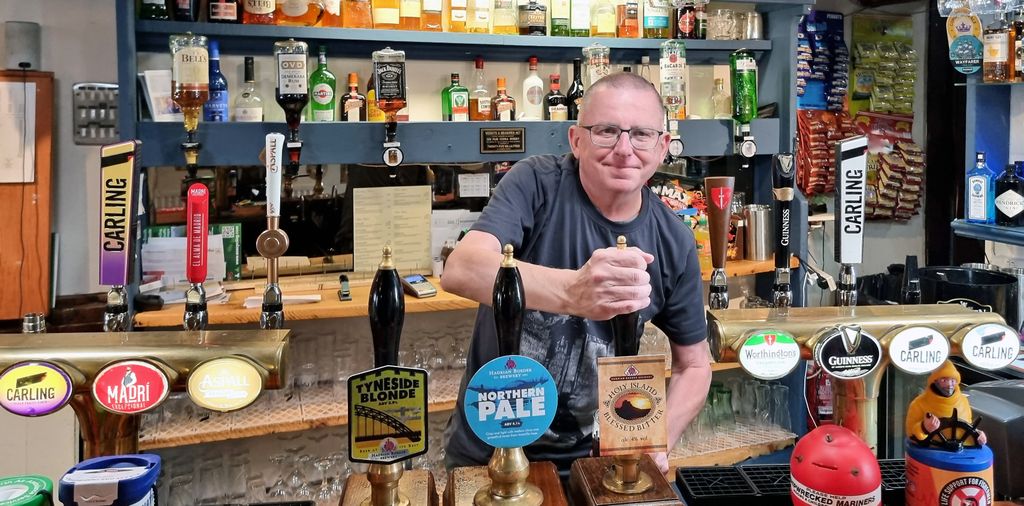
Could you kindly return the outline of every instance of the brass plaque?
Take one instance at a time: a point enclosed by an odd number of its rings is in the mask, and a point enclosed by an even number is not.
[[[600,451],[602,456],[627,454],[667,452],[666,399],[664,373],[664,355],[642,355],[640,356],[606,357],[598,358],[598,376]]]
[[[480,128],[480,154],[497,153],[525,153],[525,128]]]

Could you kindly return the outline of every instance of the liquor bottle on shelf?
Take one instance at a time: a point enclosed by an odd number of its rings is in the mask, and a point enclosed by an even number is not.
[[[1004,16],[996,17],[984,30],[983,71],[983,81],[989,83],[1007,82],[1011,77],[1010,72],[1011,61],[1010,56],[1010,30]]]
[[[500,76],[497,80],[497,93],[492,99],[491,109],[493,114],[492,119],[496,121],[513,121],[516,117],[516,104],[514,98],[507,94],[506,85],[506,79]]]
[[[355,73],[348,73],[348,91],[341,99],[341,121],[346,122],[353,122],[366,121],[367,117],[367,98],[358,92],[358,75]]]
[[[254,58],[250,56],[246,56],[244,60],[244,83],[234,104],[235,116],[235,121],[242,122],[263,122],[263,102],[256,89],[254,75]]]
[[[639,21],[638,17],[639,11],[639,5],[637,0],[626,0],[626,4],[616,5],[617,29],[616,33],[619,38],[635,38],[639,36]]]
[[[496,34],[511,35],[518,35],[517,6],[516,0],[494,0],[492,33]]]
[[[422,8],[422,0],[400,0],[399,5],[400,13],[399,28],[403,30],[408,30],[415,31],[420,29]]]
[[[610,0],[592,0],[590,15],[590,37],[616,37],[616,13],[615,4]]]
[[[342,26],[345,28],[373,28],[373,17],[372,13],[371,0],[342,0]]]
[[[298,42],[293,39],[275,42],[274,49],[277,65],[276,100],[285,112],[286,122],[293,138],[297,138],[297,134],[303,110],[309,101],[307,66],[308,45],[304,42]]]
[[[460,84],[460,77],[458,73],[451,73],[451,85],[441,90],[442,121],[469,121],[469,90]]]
[[[490,33],[490,27],[493,4],[493,0],[468,0],[467,20],[466,29],[469,33]]]
[[[571,36],[570,25],[570,0],[551,0],[550,13],[550,23],[551,25],[550,34],[554,36]]]
[[[451,0],[447,10],[448,32],[463,33],[467,31],[467,0]]]
[[[330,122],[335,120],[336,90],[337,78],[327,67],[326,46],[319,46],[318,67],[309,77],[309,87],[312,98],[309,108],[309,120],[316,122]]]
[[[581,75],[582,61],[579,57],[573,60],[573,79],[567,91],[568,119],[573,121],[577,120],[582,103],[584,94],[584,88]]]
[[[317,26],[324,27],[343,27],[342,0],[322,0],[323,8],[323,14],[319,23]]]
[[[373,27],[376,29],[399,29],[400,25],[400,0],[372,0],[372,9]]]
[[[714,119],[732,119],[732,100],[731,96],[726,90],[724,84],[724,79],[717,77],[714,81],[714,88],[711,95],[712,110]]]
[[[670,38],[671,34],[670,24],[671,6],[670,0],[649,0],[644,3],[643,22],[643,38],[662,39]]]
[[[367,112],[366,114],[368,122],[385,122],[385,117],[383,111],[380,110],[377,104],[376,98],[375,79],[372,71],[366,87]]]
[[[208,7],[208,18],[209,22],[222,23],[237,23],[241,22],[241,18],[242,8],[240,4],[242,0],[209,0]]]
[[[734,52],[730,55],[730,78],[732,86],[733,112],[733,119],[741,124],[748,124],[757,117],[758,102],[757,93],[757,63],[750,51],[742,49]]]
[[[696,9],[693,0],[684,0],[677,6],[676,23],[677,25],[676,38],[683,39],[695,39],[697,34],[696,27]]]
[[[995,173],[987,166],[984,152],[976,152],[976,165],[967,171],[966,178],[965,221],[972,223],[992,224],[995,220],[994,183]]]
[[[375,85],[375,97],[377,106],[385,115],[387,121],[393,121],[398,112],[408,106],[407,102],[405,66],[405,52],[400,50],[392,50],[389,46],[384,49],[372,52],[374,81]]]
[[[204,121],[213,122],[224,122],[228,121],[229,112],[228,109],[229,98],[227,81],[220,69],[220,62],[219,45],[217,41],[210,41],[208,46],[209,60],[209,100],[203,105],[204,117]]]
[[[442,21],[443,13],[443,4],[442,0],[423,0],[423,7],[421,15],[420,31],[439,32],[443,31]]]
[[[668,111],[669,125],[670,131],[675,132],[674,125],[674,120],[685,117],[686,106],[685,101],[686,51],[684,42],[673,39],[668,39],[660,44],[660,89],[664,105]]]
[[[529,59],[529,74],[524,80],[522,86],[523,93],[522,114],[521,120],[539,120],[543,118],[544,102],[543,80],[538,76],[538,58],[532,55]]]
[[[707,0],[695,0],[694,12],[695,32],[695,39],[706,39],[708,19],[707,18]]]
[[[321,19],[324,12],[322,0],[285,0],[277,2],[275,12],[276,24],[283,26],[315,26]]]
[[[570,31],[572,36],[577,37],[590,37],[590,0],[570,0]]]
[[[482,57],[476,57],[475,61],[474,80],[474,87],[470,95],[469,104],[469,113],[471,121],[488,121],[492,119],[491,106],[491,96],[487,86],[487,82],[484,71],[484,62]]]
[[[243,0],[243,15],[242,20],[243,24],[259,24],[272,25],[276,24],[275,11],[275,0]]]
[[[529,0],[529,2],[518,7],[518,31],[519,35],[537,35],[542,36],[547,35],[547,7],[534,0]]]
[[[168,20],[172,17],[167,5],[167,0],[142,0],[138,15],[139,19],[148,20]]]
[[[996,180],[994,205],[996,209],[995,220],[996,225],[1004,226],[1017,227],[1024,225],[1024,180],[1017,176],[1014,164],[1008,164],[1003,174]]]
[[[586,60],[586,68],[584,76],[584,84],[587,89],[600,79],[611,73],[610,58],[610,48],[595,42],[581,50]]]
[[[208,43],[206,36],[187,33],[180,35],[170,35],[169,46],[172,56],[172,99],[182,112],[186,134],[186,140],[181,146],[184,154],[189,177],[194,179],[200,146],[194,137],[202,111],[203,105],[209,98],[209,66]]]
[[[199,0],[174,0],[175,4],[174,15],[174,19],[177,21],[196,22],[199,18]]]
[[[544,105],[544,119],[554,121],[563,121],[568,120],[568,109],[566,96],[560,92],[560,74],[552,74],[549,76],[551,91],[545,96]]]
[[[1024,6],[1017,11],[1017,15],[1014,19],[1014,42],[1013,46],[1014,52],[1013,56],[1014,60],[1014,81],[1020,81],[1024,80]]]

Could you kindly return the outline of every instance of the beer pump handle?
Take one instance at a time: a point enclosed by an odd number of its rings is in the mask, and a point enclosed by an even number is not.
[[[773,193],[776,206],[774,214],[776,247],[775,252],[775,268],[780,269],[788,269],[791,251],[790,244],[790,231],[792,204],[795,192],[794,186],[795,178],[795,171],[794,156],[790,154],[777,154],[772,156]]]
[[[901,284],[901,304],[921,304],[921,291],[920,278],[918,268],[918,261],[916,255],[907,255],[905,262],[905,267]]]
[[[201,284],[207,277],[207,238],[209,214],[209,190],[203,183],[194,183],[188,188],[187,195],[186,215],[187,243],[187,260],[186,271],[188,282],[195,284]]]
[[[707,202],[707,207],[712,255],[712,264],[715,269],[725,269],[728,241],[728,233],[735,177],[706,177],[705,182],[705,198]]]
[[[639,310],[629,313],[615,316],[610,320],[616,356],[634,356],[639,353],[640,341],[642,330]],[[616,247],[621,250],[627,248],[626,238],[618,235]]]
[[[271,133],[266,136],[265,154],[266,164],[266,187],[267,217],[280,217],[280,201],[282,174],[282,160],[285,138],[283,134],[277,133]]]
[[[520,273],[513,255],[513,248],[512,244],[505,244],[503,251],[503,258],[495,279],[493,291],[492,306],[498,344],[499,356],[516,355],[520,354],[520,342],[525,310],[525,293]]]
[[[384,246],[382,260],[371,285],[368,303],[368,314],[373,341],[375,366],[398,365],[398,353],[402,329],[404,324],[405,307],[402,283],[394,263],[391,246]]]

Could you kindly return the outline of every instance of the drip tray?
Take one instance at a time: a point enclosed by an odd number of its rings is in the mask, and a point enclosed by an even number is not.
[[[771,464],[769,465],[748,465],[725,467],[700,467],[678,468],[676,472],[676,480],[680,491],[688,506],[731,506],[742,500],[756,499],[758,506],[792,505],[790,494],[790,466],[786,464]],[[882,487],[883,503],[889,506],[899,506],[905,504],[904,491],[906,486],[905,463],[903,459],[884,459],[879,461],[882,478]]]

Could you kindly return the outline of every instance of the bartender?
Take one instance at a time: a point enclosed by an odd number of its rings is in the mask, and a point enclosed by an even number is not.
[[[521,353],[545,365],[555,378],[559,399],[554,420],[546,434],[524,450],[531,461],[552,461],[565,473],[574,460],[591,455],[597,405],[597,357],[615,355],[609,318],[636,311],[663,331],[671,341],[672,375],[668,389],[668,439],[673,446],[704,405],[711,375],[700,271],[693,234],[645,185],[667,153],[669,136],[663,129],[665,113],[658,91],[647,81],[633,73],[617,73],[595,82],[584,98],[578,123],[569,129],[571,154],[534,156],[517,162],[501,181],[479,219],[449,257],[442,278],[443,289],[480,302],[456,411],[447,428],[446,466],[486,465],[492,451],[469,430],[463,407],[467,379],[484,364],[499,355],[491,304],[493,283],[502,258],[502,244],[513,244],[525,287],[527,311],[524,318]],[[669,470],[666,453],[652,455],[663,472]],[[614,245],[621,234],[632,247],[618,251]]]

